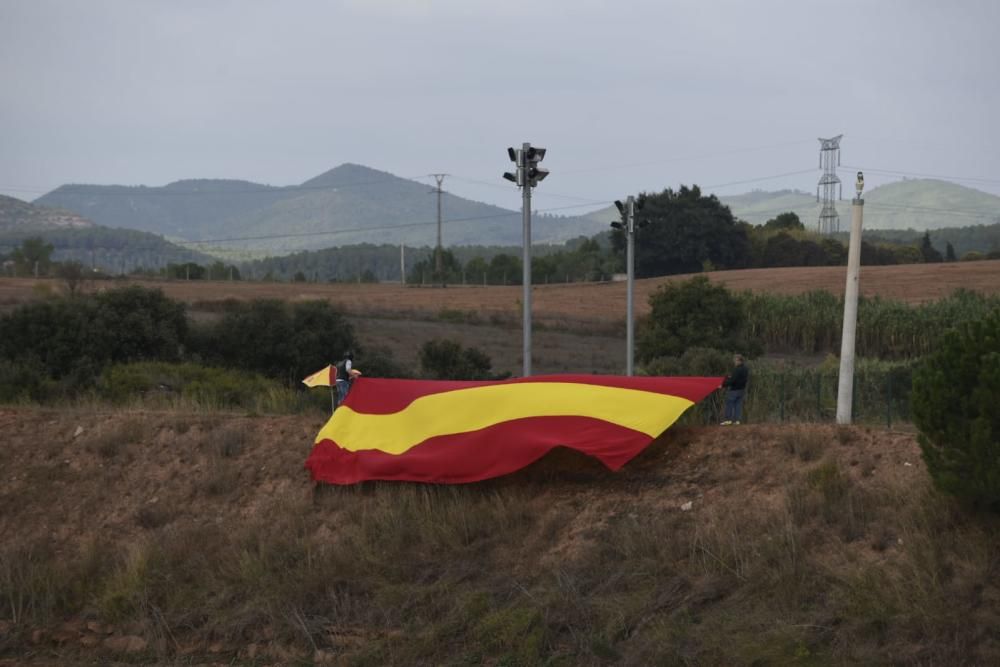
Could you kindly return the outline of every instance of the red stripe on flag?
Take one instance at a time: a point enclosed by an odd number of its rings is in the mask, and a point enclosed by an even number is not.
[[[388,414],[402,411],[415,400],[423,396],[483,386],[507,384],[540,383],[577,383],[645,391],[682,397],[696,404],[721,385],[722,377],[634,377],[602,375],[549,375],[498,381],[442,381],[358,378],[354,383],[345,403],[354,411],[369,414]]]
[[[347,451],[331,440],[317,442],[305,464],[315,481],[346,485],[368,480],[388,480],[445,483],[469,483],[508,474],[529,465],[557,446],[565,446],[595,457],[612,470],[617,470],[649,444],[652,440],[648,435],[594,418],[575,416],[561,417],[536,417],[502,422],[480,431],[434,437],[400,455],[388,454],[379,450]]]

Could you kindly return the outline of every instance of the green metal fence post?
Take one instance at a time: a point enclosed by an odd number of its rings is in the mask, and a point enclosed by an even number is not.
[[[822,378],[821,373],[817,373],[817,383],[816,388],[817,404],[816,402],[817,410],[817,421],[822,421],[821,391],[821,382]]]
[[[892,424],[892,375],[890,371],[887,375],[887,408],[886,412],[887,420],[887,428],[891,430]]]
[[[780,422],[784,423],[785,419],[785,375],[783,372],[780,377],[780,391],[779,406]]]
[[[856,372],[852,377],[852,395],[851,418],[851,423],[858,423],[857,407],[858,403],[857,399],[858,391],[858,375]]]

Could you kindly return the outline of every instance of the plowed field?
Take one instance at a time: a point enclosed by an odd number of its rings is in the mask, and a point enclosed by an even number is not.
[[[446,309],[478,314],[481,318],[519,318],[521,310],[522,287],[518,286],[453,286],[445,289],[409,287],[396,284],[312,284],[296,283],[147,281],[141,284],[161,287],[170,296],[195,305],[226,299],[274,298],[288,300],[326,299],[340,304],[354,314],[437,314]],[[993,294],[1000,293],[1000,260],[974,262],[862,267],[861,294],[919,303],[944,297],[960,287]],[[624,320],[626,287],[625,282],[537,285],[533,291],[533,311],[538,321],[556,325],[570,322],[615,324]],[[838,295],[844,293],[845,267],[790,268],[738,270],[708,273],[708,277],[735,290],[749,290],[785,294],[794,294],[823,289]],[[58,281],[0,278],[0,304],[10,305],[34,298],[40,291],[59,289]],[[666,282],[689,279],[689,274],[637,281],[635,302],[638,315],[648,311],[648,296]],[[50,288],[35,287],[35,283],[48,283]],[[95,283],[99,287],[112,283]]]

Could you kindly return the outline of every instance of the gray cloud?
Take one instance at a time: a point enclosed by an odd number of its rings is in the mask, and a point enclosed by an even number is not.
[[[1000,22],[1000,6],[992,2],[737,2],[613,2],[569,0],[481,3],[464,1],[204,2],[0,0],[0,191],[29,200],[65,182],[160,184],[186,177],[234,177],[282,185],[298,182],[348,160],[410,177],[443,170],[457,176],[446,184],[454,193],[514,207],[519,197],[498,178],[506,166],[505,147],[526,140],[548,147],[551,176],[537,192],[542,208],[580,203],[560,195],[597,200],[689,182],[720,185],[815,167],[818,137],[844,133],[843,163],[904,172],[980,177],[994,181],[967,184],[1000,193],[1000,158],[995,118],[1000,116],[1000,88],[995,84],[1000,48],[992,33]],[[731,186],[719,192],[795,187],[812,191],[819,172]],[[871,184],[900,176],[871,174]]]

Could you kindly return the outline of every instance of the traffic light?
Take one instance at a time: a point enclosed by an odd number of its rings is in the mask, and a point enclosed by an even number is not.
[[[615,229],[626,231],[627,229],[627,225],[628,213],[625,204],[619,200],[615,200],[614,203],[621,217],[621,221],[615,221],[610,223],[610,226]]]
[[[523,171],[521,161],[522,155],[522,150],[517,150],[509,146],[507,150],[510,160],[516,164],[516,170],[513,172],[505,172],[503,175],[504,178],[514,183],[518,186],[523,186]]]
[[[516,171],[503,173],[503,177],[521,187],[527,186],[534,187],[549,174],[548,170],[537,165],[544,159],[546,152],[544,148],[533,147],[529,144],[524,144],[524,149],[516,149],[509,146],[507,150],[510,160],[516,164]]]
[[[524,161],[524,166],[527,176],[527,181],[530,186],[534,187],[549,174],[549,170],[538,166],[538,163],[543,161],[547,149],[529,146],[523,157]]]

